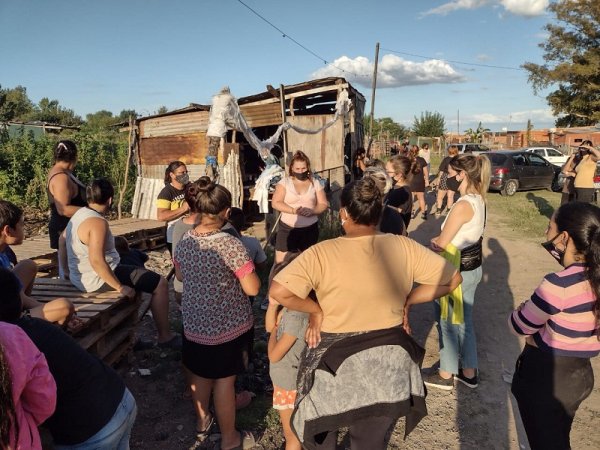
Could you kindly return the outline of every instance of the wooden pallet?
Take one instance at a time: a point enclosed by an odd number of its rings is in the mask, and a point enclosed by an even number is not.
[[[69,281],[51,278],[36,278],[31,296],[37,300],[44,303],[59,297],[65,297],[74,304],[77,315],[84,323],[84,327],[73,336],[82,347],[94,354],[110,365],[115,364],[132,349],[135,341],[135,329],[138,322],[138,311],[141,299],[139,293],[134,300],[123,298],[119,292],[113,290],[104,292],[87,293],[79,291]]]

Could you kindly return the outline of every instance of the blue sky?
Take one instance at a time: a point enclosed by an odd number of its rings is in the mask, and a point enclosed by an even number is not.
[[[544,25],[551,19],[547,11],[548,0],[352,0],[340,1],[242,0],[281,30],[320,57],[313,56],[259,18],[237,0],[28,0],[16,1],[0,0],[0,84],[4,87],[26,86],[29,97],[36,102],[46,96],[81,115],[105,109],[117,114],[124,109],[133,109],[146,116],[163,105],[170,109],[182,108],[191,102],[209,104],[212,95],[226,84],[237,98],[265,91],[265,85],[292,84],[324,76],[344,76],[370,100],[375,44],[380,42],[379,77],[374,116],[389,117],[408,126],[424,111],[437,111],[445,116],[448,131],[457,131],[457,111],[460,111],[460,131],[479,123],[493,130],[524,128],[529,118],[536,128],[553,127],[554,120],[543,94],[534,96],[525,71],[460,64],[451,61],[517,68],[525,62],[544,62],[538,44],[545,39]]]

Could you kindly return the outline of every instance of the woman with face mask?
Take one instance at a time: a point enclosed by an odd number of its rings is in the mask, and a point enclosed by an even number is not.
[[[440,253],[459,268],[463,279],[461,286],[449,295],[438,299],[435,304],[436,318],[438,326],[440,353],[440,367],[439,372],[431,374],[424,379],[425,385],[449,391],[453,389],[454,379],[471,388],[478,387],[478,370],[476,340],[472,316],[476,289],[482,277],[482,237],[485,225],[485,196],[489,186],[491,166],[487,157],[462,154],[452,158],[448,165],[448,182],[455,180],[459,183],[458,188],[461,197],[453,206],[441,227],[441,234],[431,240],[431,249]]]
[[[412,193],[408,184],[408,180],[411,164],[410,158],[404,156],[398,155],[391,158],[385,165],[386,174],[392,179],[392,189],[386,195],[384,199],[384,203],[391,207],[396,208],[403,218],[406,230],[410,222],[413,204]]]
[[[448,167],[449,163],[454,156],[458,155],[458,149],[455,145],[448,148],[448,155],[441,162],[438,171],[438,175],[433,183],[433,184],[437,184],[437,195],[435,209],[434,213],[435,217],[440,217],[442,213],[446,213],[451,209],[454,202],[455,193],[458,189],[458,184],[455,177],[448,181]],[[445,210],[444,212],[444,200],[445,196],[447,200]]]
[[[166,167],[164,180],[165,186],[159,194],[156,202],[157,212],[157,220],[167,222],[166,239],[168,250],[172,254],[173,231],[175,222],[189,211],[189,206],[185,200],[185,187],[189,182],[189,177],[186,165],[180,161],[173,161]]]
[[[560,271],[546,275],[529,300],[521,304],[510,316],[509,329],[520,336],[526,336],[526,344],[517,361],[512,383],[512,392],[517,400],[521,417],[532,449],[570,449],[569,435],[574,416],[581,402],[590,395],[594,384],[594,378],[590,358],[600,354],[600,209],[588,203],[570,202],[561,206],[551,218],[546,234],[547,243],[542,244],[563,267]]]
[[[323,188],[319,182],[312,178],[310,161],[307,155],[301,151],[297,151],[293,156],[289,166],[289,176],[284,177],[277,185],[272,198],[272,208],[282,213],[276,239],[276,246],[275,263],[282,262],[287,252],[301,252],[317,243],[319,234],[318,225],[318,216],[328,208],[328,202]]]
[[[309,313],[309,325],[306,338],[309,349],[303,353],[299,369],[296,407],[292,425],[305,448],[336,449],[337,428],[348,427],[352,449],[382,450],[387,448],[388,431],[400,416],[410,414],[415,421],[406,421],[408,433],[424,413],[424,389],[419,368],[424,352],[409,336],[408,310],[412,305],[427,302],[456,288],[462,279],[456,268],[439,256],[407,237],[377,232],[383,208],[381,191],[373,179],[366,177],[345,186],[341,194],[340,217],[345,236],[320,242],[305,251],[274,277],[269,296],[289,309]],[[314,288],[319,303],[307,297]]]

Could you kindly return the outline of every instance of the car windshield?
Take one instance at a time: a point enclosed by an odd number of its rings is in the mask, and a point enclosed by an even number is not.
[[[494,166],[500,166],[504,164],[506,162],[507,156],[503,154],[493,153],[493,152],[488,155],[486,155],[489,159],[493,167]]]

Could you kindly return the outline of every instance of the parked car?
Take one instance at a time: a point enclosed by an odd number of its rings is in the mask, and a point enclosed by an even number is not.
[[[490,190],[495,191],[499,191],[502,195],[513,196],[518,190],[539,189],[561,190],[558,184],[560,168],[552,164],[541,156],[531,152],[522,150],[518,151],[497,151],[491,152],[486,156],[490,159],[492,170],[490,184]]]
[[[534,153],[544,158],[553,164],[557,166],[561,167],[568,161],[568,156],[562,153],[554,148],[550,147],[529,147],[524,149],[525,151]]]
[[[446,153],[450,146],[454,146],[458,148],[459,154],[465,153],[477,155],[486,152],[490,152],[491,150],[490,148],[482,144],[474,143],[461,143],[457,144],[451,144],[446,147]]]

